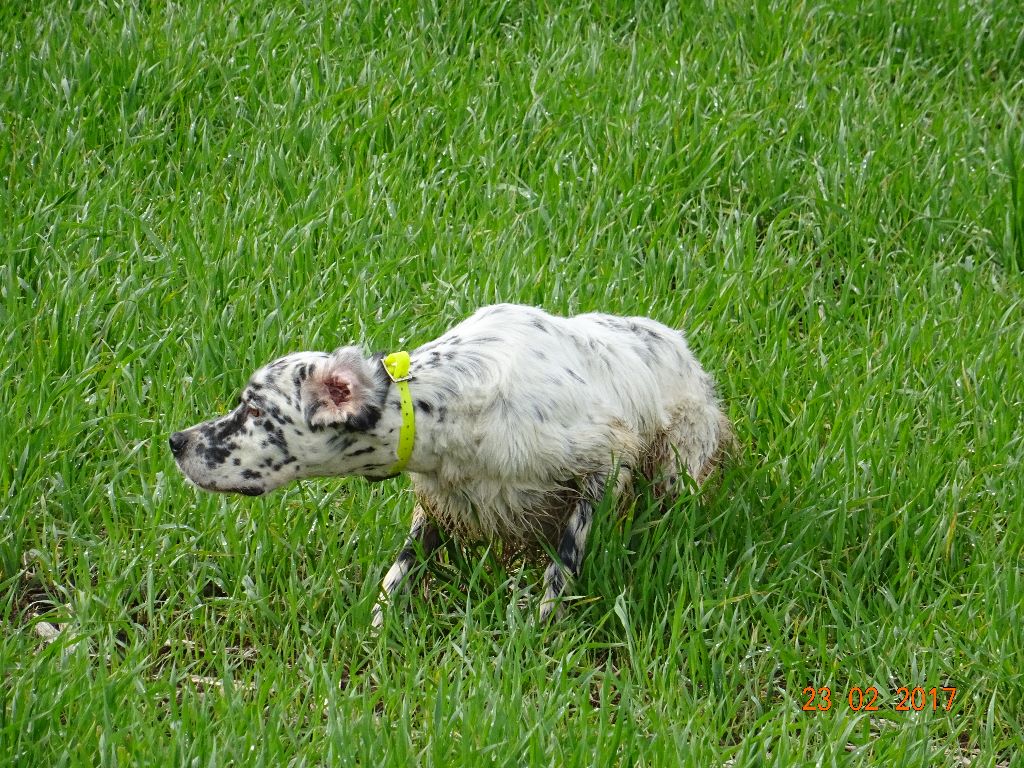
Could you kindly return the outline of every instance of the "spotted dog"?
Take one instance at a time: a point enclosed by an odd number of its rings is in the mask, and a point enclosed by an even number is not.
[[[409,536],[383,582],[381,600],[374,608],[373,625],[382,623],[382,605],[403,582],[418,557],[429,555],[439,544],[442,530],[463,541],[499,541],[512,548],[546,549],[557,554],[545,571],[540,616],[546,620],[555,610],[569,580],[579,574],[595,509],[606,493],[623,494],[635,472],[649,479],[658,493],[670,495],[690,478],[700,485],[732,439],[730,426],[720,407],[713,381],[691,353],[683,333],[650,319],[593,313],[564,318],[531,307],[503,304],[483,308],[448,332],[410,353],[410,387],[417,435],[407,465],[417,498]],[[170,435],[170,446],[178,466],[190,481],[205,490],[260,495],[298,478],[357,474],[376,481],[393,475],[402,423],[400,390],[382,363],[384,355],[367,356],[357,347],[344,347],[332,353],[304,352],[287,355],[254,372],[232,413]]]

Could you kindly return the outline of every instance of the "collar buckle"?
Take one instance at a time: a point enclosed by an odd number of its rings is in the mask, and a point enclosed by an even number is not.
[[[383,358],[381,362],[385,370],[392,382],[397,383],[409,381],[413,378],[410,372],[410,357],[408,352],[402,351],[392,353]]]

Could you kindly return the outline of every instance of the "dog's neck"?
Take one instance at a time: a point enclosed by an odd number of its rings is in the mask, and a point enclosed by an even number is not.
[[[445,442],[443,436],[447,430],[445,420],[448,410],[445,402],[446,392],[442,384],[444,377],[433,371],[417,371],[414,366],[409,384],[415,420],[415,440],[412,451],[404,471],[423,474],[430,474],[438,471],[442,458],[441,450]],[[396,386],[389,379],[381,366],[382,375],[378,379],[381,396],[381,416],[370,432],[383,442],[393,461],[397,461],[399,440],[402,428],[401,395]]]

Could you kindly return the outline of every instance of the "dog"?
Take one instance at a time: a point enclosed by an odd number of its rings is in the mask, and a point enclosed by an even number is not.
[[[594,513],[607,493],[619,498],[637,473],[662,497],[680,492],[688,482],[703,483],[733,443],[732,427],[722,410],[712,377],[699,365],[682,332],[647,318],[594,313],[561,318],[534,307],[502,304],[482,308],[442,336],[408,353],[406,375],[396,376],[390,358],[349,346],[331,353],[301,352],[287,355],[254,372],[232,413],[172,434],[169,441],[175,461],[188,480],[206,491],[262,495],[297,478],[355,475],[378,481],[409,471],[417,499],[410,533],[386,576],[371,621],[379,628],[387,600],[403,583],[418,558],[429,556],[447,532],[458,541],[497,541],[510,548],[532,548],[555,553],[545,571],[540,617],[544,622],[557,612],[569,580],[579,575]]]

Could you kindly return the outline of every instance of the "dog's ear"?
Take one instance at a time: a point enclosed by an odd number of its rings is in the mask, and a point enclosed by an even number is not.
[[[303,410],[309,424],[314,427],[320,427],[343,424],[364,411],[371,404],[375,387],[371,366],[357,347],[344,347],[335,351],[331,357],[316,366],[310,373],[306,381],[303,396]]]

